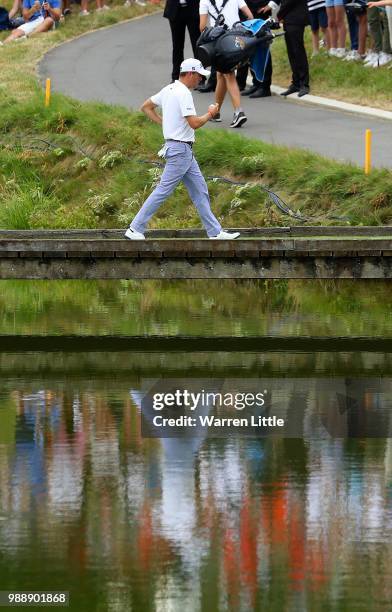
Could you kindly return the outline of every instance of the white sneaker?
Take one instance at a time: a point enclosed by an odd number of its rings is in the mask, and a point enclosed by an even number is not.
[[[237,238],[240,236],[240,232],[236,232],[232,233],[221,230],[217,236],[210,236],[210,239],[219,240],[232,240]]]
[[[79,14],[81,15],[79,16],[86,16],[90,15],[90,12],[87,10],[81,10]]]
[[[366,67],[370,67],[375,68],[373,67],[378,67],[379,55],[380,54],[376,53],[368,60],[366,60],[364,66]]]
[[[126,230],[125,235],[125,237],[131,240],[145,240],[145,235],[137,231],[131,227],[130,227]]]
[[[336,53],[337,49],[335,48],[330,48],[328,52],[328,55],[334,57],[332,56],[336,56]]]
[[[344,59],[344,61],[359,61],[363,59],[361,55],[359,54],[358,50],[353,50],[349,53],[348,53]]]
[[[348,52],[347,51],[346,58],[345,56],[344,61],[351,61],[354,53],[356,52],[352,50]]]
[[[366,62],[365,67],[370,68],[377,68],[379,67],[379,63],[380,55],[382,54],[375,54],[375,55],[372,61]]]
[[[143,0],[135,0],[135,4],[141,7],[144,7],[148,4]]]
[[[369,51],[366,55],[364,59],[364,64],[372,63],[378,56],[378,53],[377,53],[373,51]]]
[[[335,53],[335,57],[342,59],[343,58],[346,56],[346,52],[345,48],[337,48]]]
[[[378,66],[383,66],[387,64],[392,61],[392,55],[387,53],[381,52],[378,59]]]

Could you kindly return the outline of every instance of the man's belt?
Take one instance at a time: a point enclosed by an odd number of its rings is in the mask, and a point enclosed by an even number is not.
[[[192,148],[194,143],[191,141],[184,141],[173,139],[167,139],[167,142],[177,142],[181,143],[186,144]]]

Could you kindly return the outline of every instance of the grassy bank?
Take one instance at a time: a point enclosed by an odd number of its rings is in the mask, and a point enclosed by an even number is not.
[[[53,95],[49,110],[43,107],[43,93],[36,79],[35,69],[38,59],[52,46],[93,27],[101,27],[138,14],[139,9],[119,7],[107,13],[95,15],[91,21],[73,18],[55,32],[1,49],[0,54],[0,69],[2,80],[0,92],[0,224],[1,228],[66,228],[121,227],[128,223],[159,177],[159,169],[140,163],[140,159],[156,159],[155,154],[162,142],[161,130],[138,113],[130,113],[127,109],[100,104],[80,103],[60,95]],[[384,224],[392,222],[392,172],[376,170],[367,178],[359,168],[334,162],[309,153],[266,144],[222,131],[200,130],[195,152],[205,174],[226,176],[256,184],[238,188],[211,182],[210,187],[214,210],[225,226],[252,226],[293,224],[292,218],[284,216],[273,206],[257,186],[261,183],[269,185],[295,210],[311,218],[311,223],[330,224]],[[185,188],[181,186],[154,219],[151,227],[190,227],[199,225],[199,219],[187,198]]]
[[[372,107],[392,111],[392,74],[388,67],[392,64],[376,69],[365,68],[361,62],[349,62],[329,57],[324,50],[312,59],[312,48],[309,27],[306,32],[306,45],[309,61],[311,82],[310,82],[312,94]],[[284,39],[277,39],[272,45],[273,69],[273,83],[285,87],[290,83],[291,75]]]

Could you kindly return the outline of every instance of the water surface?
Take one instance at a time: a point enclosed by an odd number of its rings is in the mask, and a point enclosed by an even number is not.
[[[391,598],[392,454],[390,409],[392,365],[390,353],[317,352],[193,353],[112,353],[0,352],[0,589],[70,590],[71,610],[172,611],[238,611],[389,610]],[[388,284],[379,283],[236,283],[26,282],[1,282],[0,334],[112,334],[257,335],[392,336]],[[302,438],[215,438],[207,434],[192,438],[150,439],[141,437],[143,379],[204,377],[239,387],[247,379],[266,382],[279,396],[279,409],[297,416],[303,424]],[[330,420],[345,425],[344,437],[331,436],[327,428],[313,429],[324,409],[321,390],[330,388],[356,401],[356,413],[368,423],[383,418],[383,437],[357,437],[351,413],[338,405]]]

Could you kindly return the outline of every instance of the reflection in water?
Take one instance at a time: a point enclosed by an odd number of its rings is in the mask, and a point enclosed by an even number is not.
[[[388,306],[390,302],[390,286],[388,282],[370,281],[363,283],[348,280],[334,281],[233,281],[224,280],[182,281],[0,281],[0,334],[93,334],[160,335],[265,335],[288,336],[306,335],[311,336],[392,336],[392,311]]]
[[[71,590],[71,610],[327,610],[387,610],[391,600],[392,450],[391,439],[217,439],[206,436],[187,440],[140,438],[140,394],[122,386],[102,388],[96,379],[93,391],[54,382],[39,389],[27,382],[16,385],[7,378],[0,399],[0,568],[2,588],[55,588]]]
[[[360,437],[374,435],[374,423],[381,424],[384,436],[391,435],[391,355],[386,353],[197,353],[193,354],[63,353],[0,354],[0,589],[70,590],[71,611],[180,612],[250,611],[288,612],[389,610],[392,599],[392,438]],[[176,282],[0,282],[0,334],[131,334],[392,336],[390,285],[382,282],[203,282]],[[141,434],[140,379],[166,377],[236,379],[245,385],[245,378],[267,380],[280,410],[299,419],[303,438],[214,438],[207,434],[191,440],[142,438]],[[325,400],[332,388],[336,396],[333,413]]]

